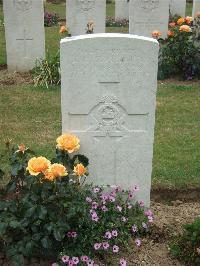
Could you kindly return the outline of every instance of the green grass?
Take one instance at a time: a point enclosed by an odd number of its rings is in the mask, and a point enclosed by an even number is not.
[[[159,86],[157,97],[156,127],[155,132],[154,158],[153,163],[153,183],[154,187],[160,186],[181,188],[184,187],[192,187],[199,186],[200,182],[200,140],[199,136],[200,128],[200,84],[183,86],[173,85],[169,84]],[[53,154],[55,146],[55,139],[61,133],[60,90],[58,87],[50,90],[45,90],[41,88],[35,88],[31,85],[21,86],[12,85],[14,86],[0,86],[0,113],[2,114],[0,120],[0,151],[4,146],[4,139],[8,138],[13,139],[13,143],[19,144],[24,143],[29,147],[36,151],[38,155],[44,155],[50,158]]]

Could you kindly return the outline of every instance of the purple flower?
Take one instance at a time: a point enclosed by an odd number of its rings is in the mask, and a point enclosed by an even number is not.
[[[94,261],[90,259],[87,261],[87,266],[94,266]]]
[[[133,225],[132,228],[131,228],[133,233],[137,232],[138,230],[137,226],[135,225]]]
[[[122,222],[126,222],[128,219],[127,218],[123,216],[121,219]]]
[[[111,195],[109,195],[109,201],[111,202],[115,202],[115,197]]]
[[[151,210],[147,210],[143,213],[147,216],[153,216],[153,214]]]
[[[119,251],[119,247],[116,245],[114,245],[113,248],[113,252],[116,253]]]
[[[112,235],[110,231],[108,231],[106,232],[104,237],[108,239],[111,239],[112,237]]]
[[[141,244],[141,240],[139,239],[137,239],[136,238],[135,243],[137,246],[138,248]]]
[[[107,250],[109,247],[110,246],[108,242],[103,242],[102,245],[104,250]]]
[[[128,209],[131,209],[132,207],[131,203],[130,205],[129,203],[127,206]]]
[[[92,202],[92,198],[90,197],[86,197],[86,202],[91,203]]]
[[[67,233],[67,237],[71,237],[72,236],[70,231],[68,232]]]
[[[72,259],[71,259],[75,266],[76,265],[79,263],[79,258],[77,257],[72,257]]]
[[[104,204],[101,208],[102,211],[104,212],[108,211],[108,209]]]
[[[113,230],[111,233],[113,237],[117,237],[118,235],[118,234],[117,230]]]
[[[144,207],[144,201],[140,200],[142,201],[139,201],[139,205],[140,207]]]
[[[66,255],[64,255],[64,257],[63,255],[61,259],[64,264],[65,262],[65,264],[69,262],[70,257]]]
[[[100,243],[95,243],[94,245],[94,249],[97,250],[99,250],[100,249],[102,244]]]
[[[148,218],[148,222],[151,223],[153,222],[153,217],[151,216],[146,217]]]
[[[116,208],[120,213],[122,211],[122,207],[118,205],[117,204]]]
[[[77,237],[77,233],[74,231],[72,232],[71,233],[71,237],[73,238]]]
[[[56,263],[52,263],[52,265],[50,266],[60,266]]]
[[[95,187],[94,189],[93,187],[93,192],[96,193],[97,193],[101,190],[100,189],[99,187]]]
[[[99,218],[98,216],[92,216],[92,220],[96,222],[98,222]]]
[[[129,200],[132,200],[134,197],[135,196],[133,192],[129,192],[128,197]]]
[[[139,190],[139,186],[135,185],[134,184],[133,191],[138,192]]]
[[[72,259],[71,258],[68,262],[68,266],[74,266],[75,265]]]
[[[82,256],[81,257],[81,261],[86,262],[87,262],[89,258],[87,258],[89,257],[84,255]]]
[[[103,195],[102,193],[100,197],[102,201],[107,201],[108,199],[108,195],[104,193]]]
[[[120,261],[120,265],[122,266],[126,266],[127,264],[126,260],[123,258],[121,258]]]
[[[92,207],[93,209],[97,209],[98,205],[97,202],[92,202]]]

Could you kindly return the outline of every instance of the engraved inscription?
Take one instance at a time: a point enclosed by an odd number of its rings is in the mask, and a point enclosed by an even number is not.
[[[14,0],[14,4],[19,11],[24,11],[22,12],[29,10],[32,6],[32,0]]]
[[[85,13],[86,12],[94,8],[95,2],[95,0],[79,0],[81,11],[82,9]]]
[[[159,0],[141,0],[139,1],[142,8],[145,9],[152,10],[152,11],[158,8],[159,4]]]

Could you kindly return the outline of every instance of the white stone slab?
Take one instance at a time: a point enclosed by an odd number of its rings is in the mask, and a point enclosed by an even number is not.
[[[159,30],[162,34],[161,38],[165,38],[167,35],[168,28],[169,14],[169,0],[130,0],[129,7],[129,33],[131,34],[135,34],[143,36],[151,37],[151,33],[155,30]]]
[[[90,165],[89,169],[90,173],[89,181],[94,181],[95,184],[117,184],[129,190],[135,183],[141,187],[139,199],[144,199],[147,205],[150,203],[150,194],[153,148],[155,111],[157,80],[158,42],[154,39],[125,34],[105,34],[99,34],[79,36],[72,38],[66,38],[61,41],[62,113],[62,129],[63,133],[68,132],[74,133],[80,138],[81,144],[81,153],[86,154],[90,160]]]
[[[102,1],[96,0],[66,0],[67,22],[70,32],[72,36],[78,35],[85,34],[87,30],[87,24],[90,20],[94,22],[94,33],[104,33],[105,31],[106,6],[106,0],[100,0]]]
[[[196,16],[199,11],[200,13],[200,0],[193,0],[193,7],[192,16],[195,17]]]
[[[115,19],[129,19],[129,1],[127,0],[115,0]]]
[[[186,7],[186,0],[170,0],[170,12],[172,16],[176,15],[180,15],[181,17],[185,17]]]
[[[7,60],[8,70],[13,71],[27,71],[32,69],[35,65],[36,58],[44,58],[45,54],[45,44],[44,21],[44,15],[43,0],[4,0],[3,3],[5,30],[6,42]]]

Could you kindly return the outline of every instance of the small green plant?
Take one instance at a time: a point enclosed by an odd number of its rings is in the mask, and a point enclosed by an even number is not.
[[[190,224],[186,224],[184,227],[184,231],[182,235],[179,235],[175,242],[171,246],[171,251],[172,255],[176,257],[188,265],[200,265],[200,218],[197,218],[194,222]]]
[[[44,16],[44,26],[46,27],[50,27],[58,25],[59,18],[57,14],[56,13],[52,13],[47,11],[45,11]]]
[[[35,86],[44,86],[48,89],[50,85],[59,85],[61,81],[60,68],[60,58],[59,51],[55,54],[57,55],[53,55],[53,56],[48,53],[46,59],[38,59],[36,62],[36,66],[33,70],[33,72],[34,82]]]

